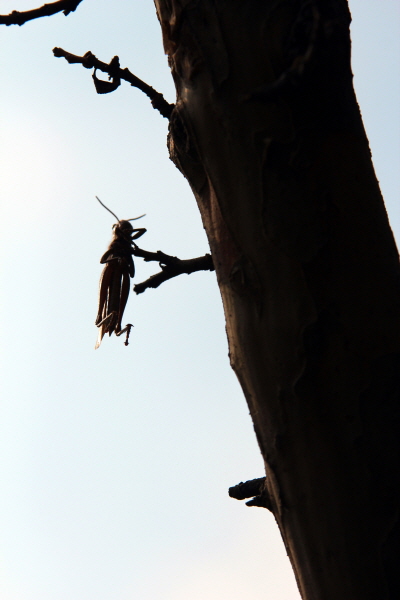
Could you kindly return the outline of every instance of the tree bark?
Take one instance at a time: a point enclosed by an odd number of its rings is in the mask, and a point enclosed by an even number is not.
[[[353,89],[350,62],[349,10],[346,0],[155,0],[177,93],[177,103],[171,118],[169,145],[172,160],[188,180],[196,198],[208,237],[224,306],[231,362],[246,397],[266,467],[266,489],[304,600],[386,600],[400,597],[399,568],[399,510],[400,278],[398,255],[374,171],[368,144]]]

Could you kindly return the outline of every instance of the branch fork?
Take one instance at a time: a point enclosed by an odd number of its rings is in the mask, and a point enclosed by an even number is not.
[[[161,251],[151,252],[141,249],[135,244],[132,252],[134,256],[143,258],[145,262],[153,261],[158,262],[161,269],[159,273],[154,274],[145,281],[141,283],[134,285],[134,290],[136,294],[142,293],[149,288],[156,288],[164,282],[182,274],[190,274],[197,271],[205,270],[214,271],[214,266],[210,253],[200,257],[190,259],[182,260],[176,257],[168,255]]]

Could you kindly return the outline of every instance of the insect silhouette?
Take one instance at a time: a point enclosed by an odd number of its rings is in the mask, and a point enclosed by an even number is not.
[[[98,311],[95,323],[99,330],[98,338],[95,346],[95,350],[100,346],[102,339],[107,332],[110,337],[113,331],[117,337],[126,332],[125,344],[127,347],[132,324],[128,324],[122,329],[121,324],[130,289],[130,278],[134,278],[135,268],[132,256],[132,251],[134,244],[133,240],[139,238],[146,232],[145,228],[134,229],[130,222],[146,215],[126,220],[119,220],[117,216],[96,197],[99,203],[117,219],[117,223],[113,225],[113,237],[107,250],[100,259],[100,263],[105,265],[100,278],[99,291]]]

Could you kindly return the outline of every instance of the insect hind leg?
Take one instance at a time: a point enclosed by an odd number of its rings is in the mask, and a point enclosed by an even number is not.
[[[134,326],[131,324],[127,324],[124,328],[117,332],[116,330],[115,335],[118,336],[119,336],[123,334],[124,333],[126,333],[126,338],[124,344],[126,346],[130,345],[129,344],[129,338],[131,330],[131,328]]]

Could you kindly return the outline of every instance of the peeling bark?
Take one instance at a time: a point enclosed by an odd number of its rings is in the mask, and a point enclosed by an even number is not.
[[[169,148],[172,160],[188,180],[196,198],[208,237],[224,306],[231,361],[247,399],[265,465],[268,494],[304,600],[387,600],[399,597],[399,467],[400,323],[399,264],[398,255],[373,167],[368,144],[353,89],[350,62],[349,12],[346,0],[155,0],[178,97],[170,122]]]

